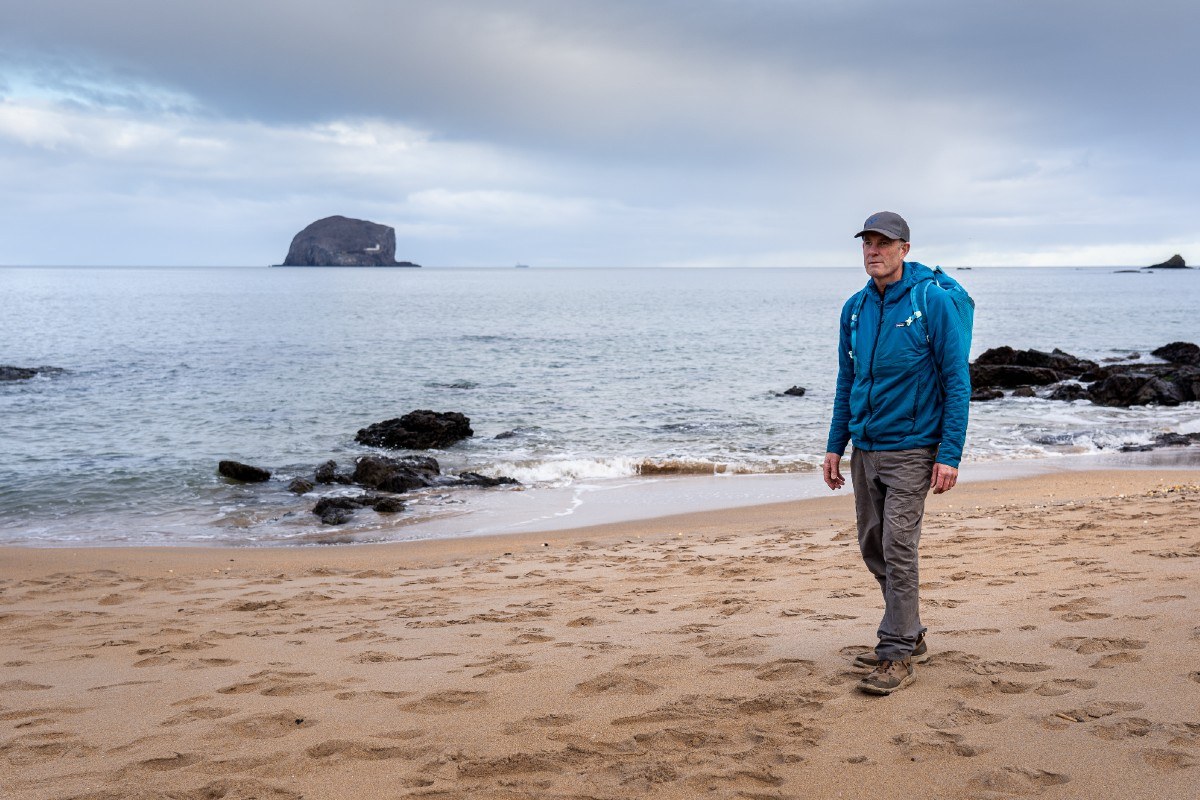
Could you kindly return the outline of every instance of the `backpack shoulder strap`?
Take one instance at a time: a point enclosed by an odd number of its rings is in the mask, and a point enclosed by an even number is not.
[[[851,315],[850,322],[850,331],[851,341],[849,354],[856,368],[857,368],[857,327],[859,318],[866,299],[866,287],[858,293],[858,298]]]

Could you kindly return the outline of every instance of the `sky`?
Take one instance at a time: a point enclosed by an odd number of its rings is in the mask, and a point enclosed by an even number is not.
[[[856,233],[867,214],[884,209],[903,213],[912,227],[912,259],[945,266],[1148,265],[1176,253],[1200,264],[1200,102],[1195,63],[1200,7],[1194,0],[912,0],[203,0],[0,0],[0,265],[263,265],[282,262],[293,235],[317,218],[339,214],[394,226],[398,258],[432,266],[860,266]]]

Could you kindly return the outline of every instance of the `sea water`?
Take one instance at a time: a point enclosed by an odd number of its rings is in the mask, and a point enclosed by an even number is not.
[[[0,542],[30,544],[310,543],[448,536],[604,520],[596,508],[643,516],[806,496],[823,489],[816,470],[823,456],[835,376],[838,313],[844,300],[866,282],[862,269],[537,269],[1,268],[0,364],[63,367],[65,373],[0,384]],[[1200,271],[1119,272],[1112,269],[977,269],[952,271],[977,300],[973,355],[998,345],[1064,351],[1095,360],[1151,360],[1150,351],[1171,341],[1198,339],[1193,309],[1200,307]],[[476,436],[434,454],[446,472],[471,471],[517,478],[520,490],[431,490],[414,494],[409,510],[389,518],[363,509],[346,525],[330,529],[309,513],[316,496],[295,497],[283,487],[331,457],[347,468],[368,449],[354,443],[357,429],[417,409],[463,412]],[[972,405],[964,475],[988,462],[1065,463],[1064,457],[1110,452],[1150,441],[1160,431],[1200,431],[1200,404],[1122,409],[1038,399],[1010,398]],[[229,458],[269,468],[275,479],[264,485],[234,485],[216,476],[217,461]],[[796,384],[806,390],[802,398],[782,394]]]

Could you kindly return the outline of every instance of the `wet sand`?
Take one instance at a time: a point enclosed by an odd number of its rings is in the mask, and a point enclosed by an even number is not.
[[[857,554],[849,495],[557,532],[352,547],[292,549],[0,549],[0,796],[7,798],[679,798],[777,798],[919,796],[934,798],[1193,798],[1200,794],[1200,470],[1069,473],[967,484],[930,501],[922,547],[922,599],[931,657],[912,686],[885,699],[857,693],[850,658],[872,644],[883,602]]]

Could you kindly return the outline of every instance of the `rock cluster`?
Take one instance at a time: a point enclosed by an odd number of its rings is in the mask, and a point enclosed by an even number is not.
[[[312,223],[299,232],[293,239],[283,266],[418,267],[413,262],[395,262],[396,241],[394,228],[365,220],[353,219],[342,216],[331,216]]]
[[[1144,269],[1184,269],[1188,268],[1185,261],[1181,255],[1176,254],[1164,262],[1147,267]]]
[[[442,474],[438,460],[427,456],[409,455],[394,457],[366,454],[357,459],[353,471],[341,470],[336,461],[330,460],[315,467],[311,478],[297,476],[288,484],[288,491],[304,496],[322,485],[358,486],[367,491],[354,495],[331,495],[320,498],[311,510],[326,524],[335,525],[348,521],[355,510],[369,506],[379,513],[396,513],[405,509],[404,501],[395,495],[422,488],[490,487],[519,484],[514,478],[492,477],[473,472],[462,472],[457,475]],[[395,449],[423,449],[443,447],[473,435],[469,418],[458,412],[440,412],[417,410],[398,418],[375,424],[359,431],[356,438],[360,443]],[[262,482],[270,479],[270,471],[235,461],[221,461],[218,468],[221,475],[243,482]]]
[[[1057,349],[1049,353],[1035,350],[1016,350],[1010,347],[993,348],[980,355],[970,367],[974,402],[1002,398],[1007,388],[1031,397],[1032,387],[1051,387],[1045,397],[1055,400],[1071,400],[1086,399],[1098,405],[1123,407],[1152,404],[1172,406],[1200,399],[1200,347],[1192,343],[1174,342],[1152,352],[1167,363],[1122,363],[1102,365],[1076,357]]]

